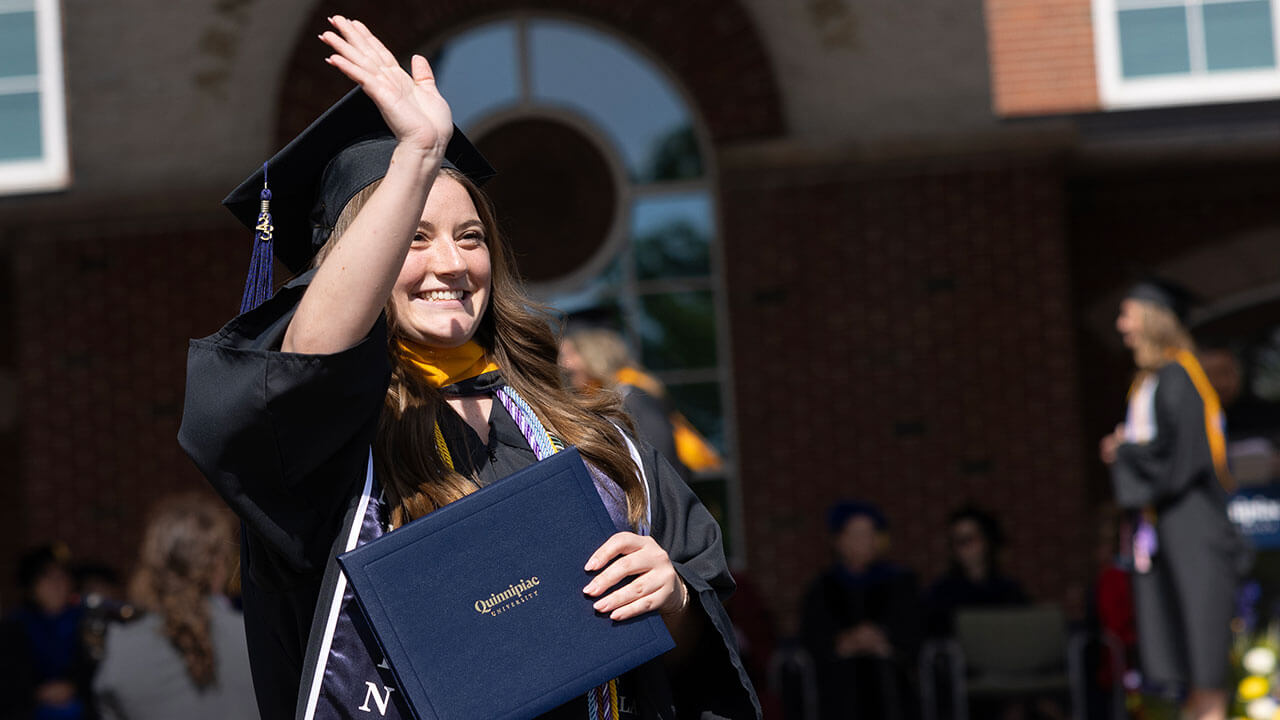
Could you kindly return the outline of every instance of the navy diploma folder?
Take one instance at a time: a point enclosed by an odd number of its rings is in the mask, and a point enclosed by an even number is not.
[[[582,569],[589,557],[616,530],[577,449],[569,448],[338,557],[340,563],[392,669],[403,697],[420,720],[531,719],[675,647],[665,625],[655,613],[618,623],[592,610],[594,600],[581,592],[592,576]]]

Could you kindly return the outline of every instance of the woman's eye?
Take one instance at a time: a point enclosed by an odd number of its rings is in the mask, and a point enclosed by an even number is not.
[[[478,245],[484,241],[485,237],[483,233],[479,231],[469,231],[461,237],[460,242],[471,245]]]
[[[420,233],[415,233],[412,239],[412,243],[415,245],[419,245],[427,243],[427,238],[424,234]]]

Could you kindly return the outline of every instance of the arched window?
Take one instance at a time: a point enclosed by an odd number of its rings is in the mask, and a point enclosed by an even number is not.
[[[451,104],[456,122],[500,171],[488,187],[533,294],[568,315],[589,312],[621,330],[638,359],[665,384],[677,408],[728,458],[732,458],[727,343],[720,317],[725,306],[719,264],[719,229],[707,137],[688,101],[660,66],[626,40],[594,26],[559,17],[514,14],[464,29],[428,50],[441,90]],[[727,532],[735,525],[737,494],[729,461],[725,470],[695,477],[695,490],[720,518]]]

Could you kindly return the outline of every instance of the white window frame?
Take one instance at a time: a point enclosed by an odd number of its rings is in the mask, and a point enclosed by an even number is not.
[[[0,94],[38,91],[40,103],[42,156],[37,160],[0,160],[0,195],[12,195],[63,189],[69,184],[70,176],[65,109],[60,9],[59,0],[0,0],[0,13],[30,12],[34,9],[36,25],[37,76],[0,77]]]
[[[1125,78],[1122,74],[1117,0],[1092,0],[1093,19],[1099,100],[1104,109],[1120,109],[1258,100],[1280,97],[1280,0],[1270,0],[1274,51],[1277,63],[1277,68],[1264,69],[1205,72],[1203,30],[1198,22],[1189,22],[1188,27],[1191,56],[1191,72],[1187,74],[1133,78]],[[1185,0],[1181,5],[1197,7],[1231,0]],[[1165,7],[1171,4],[1168,0],[1152,0],[1151,7]],[[1131,9],[1132,3],[1126,3],[1126,9]]]

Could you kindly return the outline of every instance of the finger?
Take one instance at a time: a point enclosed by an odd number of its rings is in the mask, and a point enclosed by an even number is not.
[[[367,29],[356,25],[352,20],[340,15],[336,15],[330,18],[330,22],[334,27],[351,46],[356,48],[363,54],[371,58],[376,57],[376,52],[369,42]]]
[[[645,613],[659,611],[672,592],[670,587],[659,584],[656,588],[651,587],[648,592],[636,595],[623,592],[629,588],[623,588],[601,601],[602,605],[598,612],[607,613],[611,620],[619,621],[629,619]]]
[[[367,45],[371,54],[380,62],[385,65],[394,65],[399,67],[399,62],[380,40],[365,24],[358,20],[352,20],[352,25],[359,30]]]
[[[372,67],[383,68],[393,68],[397,71],[403,72],[396,60],[383,45],[364,24],[357,20],[347,19],[345,37],[365,56]]]
[[[589,582],[583,589],[584,594],[594,597],[600,595],[606,591],[624,581],[629,577],[639,575],[655,569],[656,563],[635,553],[616,560]]]
[[[403,72],[394,58],[363,24],[339,16],[342,23],[341,32],[343,37],[359,56],[351,58],[362,63],[371,70],[392,68],[396,71]]]
[[[644,539],[634,533],[626,532],[620,532],[614,534],[593,553],[585,565],[584,569],[590,572],[601,568],[610,560],[618,555],[634,552],[640,548]]]
[[[324,59],[327,63],[335,67],[350,79],[365,89],[367,94],[369,91],[369,85],[373,79],[373,75],[357,64],[340,55],[333,55]]]
[[[665,567],[670,568],[669,558],[659,547],[640,549],[617,558],[601,571],[584,587],[583,592],[591,596],[597,596],[631,577]]]
[[[332,31],[327,31],[320,35],[320,39],[333,49],[335,53],[344,57],[353,62],[367,65],[371,70],[374,66],[360,49],[354,46],[339,34]]]
[[[420,55],[416,54],[411,57],[411,69],[413,81],[418,84],[430,83],[434,85],[435,79],[432,69],[426,58]]]
[[[593,603],[593,610],[606,613],[659,591],[662,584],[653,577],[653,573],[645,573],[634,578],[629,582]]]

